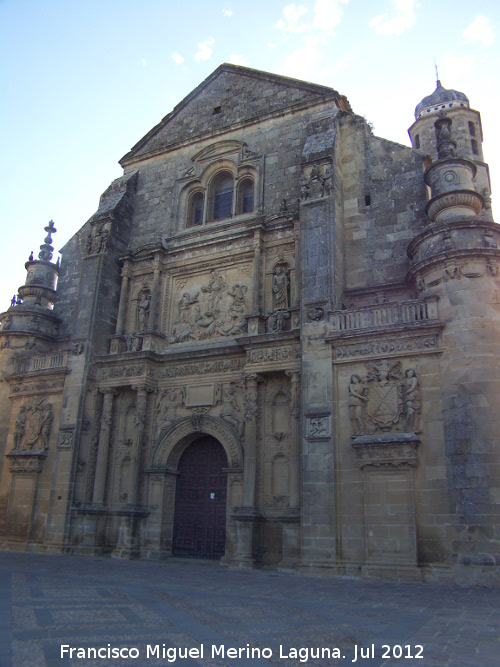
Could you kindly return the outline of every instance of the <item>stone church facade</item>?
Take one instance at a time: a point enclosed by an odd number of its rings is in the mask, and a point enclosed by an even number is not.
[[[500,386],[499,227],[492,219],[488,168],[483,160],[481,119],[464,94],[439,86],[417,106],[409,148],[374,136],[364,119],[354,114],[346,98],[329,88],[232,65],[222,65],[120,160],[125,172],[102,194],[97,211],[62,249],[62,264],[52,262],[54,224],[49,223],[38,257],[27,260],[27,280],[0,321],[0,544],[1,548],[159,559],[173,555],[217,559],[231,566],[270,566],[307,571],[443,581],[498,581],[500,530]]]

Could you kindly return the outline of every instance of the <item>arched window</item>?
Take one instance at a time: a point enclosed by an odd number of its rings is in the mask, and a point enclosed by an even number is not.
[[[420,149],[420,138],[418,134],[415,137],[415,147],[416,149]]]
[[[249,213],[253,212],[254,208],[254,181],[250,178],[244,178],[240,183],[238,187],[238,214],[242,214]]]
[[[190,199],[189,206],[188,222],[187,226],[197,226],[203,224],[204,198],[203,192],[199,191],[193,194]]]
[[[220,172],[213,181],[212,190],[212,211],[211,220],[214,221],[232,217],[234,181],[233,176],[228,172]]]
[[[468,124],[469,130],[469,134],[473,137],[477,136],[476,135],[475,126],[473,122],[469,120]]]

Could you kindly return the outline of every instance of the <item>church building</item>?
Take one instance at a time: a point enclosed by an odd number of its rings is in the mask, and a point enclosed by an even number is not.
[[[441,86],[417,105],[410,130],[411,148],[375,136],[365,120],[353,112],[347,98],[331,88],[223,63],[120,160],[124,173],[103,192],[96,212],[61,250],[61,263],[52,261],[55,226],[51,220],[38,256],[29,255],[26,280],[0,319],[0,549],[151,559],[178,557],[218,559],[228,567],[269,567],[400,580],[492,583],[500,578],[500,226],[492,221],[489,170],[483,160],[481,117],[463,93]]]

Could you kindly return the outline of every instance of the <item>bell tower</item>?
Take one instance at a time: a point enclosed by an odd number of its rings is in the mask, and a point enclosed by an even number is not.
[[[45,228],[46,236],[38,254],[38,258],[34,260],[32,252],[25,266],[27,273],[25,284],[19,287],[18,295],[13,297],[11,306],[2,318],[2,331],[7,331],[11,334],[22,335],[36,335],[50,339],[57,334],[60,321],[52,311],[56,295],[56,286],[59,269],[59,260],[56,264],[51,261],[53,256],[52,235],[57,231],[52,219]]]
[[[415,109],[415,121],[408,130],[413,148],[425,152],[433,160],[437,159],[437,146],[435,134],[435,122],[439,116],[445,114],[452,121],[453,129],[453,139],[456,144],[455,148],[458,155],[471,161],[476,165],[476,171],[474,175],[474,189],[484,196],[486,209],[491,208],[490,199],[491,187],[488,166],[484,161],[482,146],[483,136],[480,112],[470,108],[469,98],[463,93],[452,89],[445,89],[438,78],[435,91],[422,99]]]
[[[489,180],[486,191],[487,166],[483,163],[480,148],[481,129],[479,113],[471,110],[464,94],[443,89],[439,82],[436,91],[417,106],[415,122],[409,130],[413,145],[429,154],[429,164],[423,176],[431,194],[426,209],[429,224],[409,245],[410,268],[407,278],[422,298],[438,297],[439,318],[444,324],[440,364],[444,449],[439,454],[446,463],[446,482],[450,504],[449,566],[457,568],[457,576],[471,582],[483,567],[494,565],[500,556],[500,546],[494,535],[493,518],[499,511],[499,499],[492,490],[498,487],[500,412],[500,316],[498,308],[500,252],[500,225],[493,222],[489,202]],[[471,140],[474,135],[468,129],[473,122],[479,149],[476,155]],[[427,447],[440,447],[429,440]]]

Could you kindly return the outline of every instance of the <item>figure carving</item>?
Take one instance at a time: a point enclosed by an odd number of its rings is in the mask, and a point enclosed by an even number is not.
[[[267,331],[270,333],[284,331],[287,321],[290,317],[289,313],[285,310],[277,310],[270,314],[267,320]]]
[[[32,450],[37,444],[39,448],[48,449],[51,430],[54,417],[51,403],[45,403],[45,399],[36,399],[27,405],[22,405],[16,418],[16,423],[14,431],[14,449],[21,449]]]
[[[275,310],[286,309],[288,308],[288,290],[290,282],[286,272],[285,266],[279,264],[275,269],[272,281],[272,289],[274,296],[274,302]]]
[[[364,410],[366,402],[368,401],[366,394],[366,389],[360,376],[354,373],[351,377],[349,387],[349,404],[350,418],[353,426],[354,434],[358,435],[364,432],[365,428]]]
[[[52,403],[47,403],[43,410],[43,414],[41,430],[41,436],[43,449],[48,449],[49,441],[52,425],[54,418],[52,407]]]
[[[149,290],[145,286],[139,294],[137,300],[137,331],[143,331],[148,328],[150,311],[151,299],[151,294]]]
[[[218,272],[213,270],[207,285],[202,287],[201,291],[208,296],[198,301],[199,291],[192,297],[188,291],[184,293],[178,305],[179,313],[174,323],[172,334],[172,342],[184,342],[188,340],[203,340],[220,336],[227,336],[241,334],[247,331],[246,313],[247,309],[246,298],[248,287],[236,282],[231,288],[226,289],[227,285],[223,276]],[[195,309],[191,307],[196,304]]]
[[[369,372],[364,378],[356,374],[351,375],[349,386],[349,407],[354,436],[379,432],[417,432],[421,405],[419,382],[414,368],[408,368],[402,377],[401,361],[384,359],[376,363],[371,364]]]
[[[216,270],[212,268],[210,280],[206,286],[202,287],[202,291],[209,294],[208,301],[208,310],[214,313],[223,295],[226,285],[223,276]]]
[[[14,440],[14,449],[20,449],[22,444],[22,440],[25,432],[26,414],[26,406],[22,405],[19,410],[16,420],[15,428],[13,436]]]
[[[405,378],[403,382],[404,392],[405,431],[410,432],[417,432],[419,412],[421,407],[420,392],[414,368],[408,368],[405,373]]]
[[[310,419],[310,423],[309,436],[312,437],[319,437],[328,435],[327,424],[327,419],[324,417],[316,417]]]

